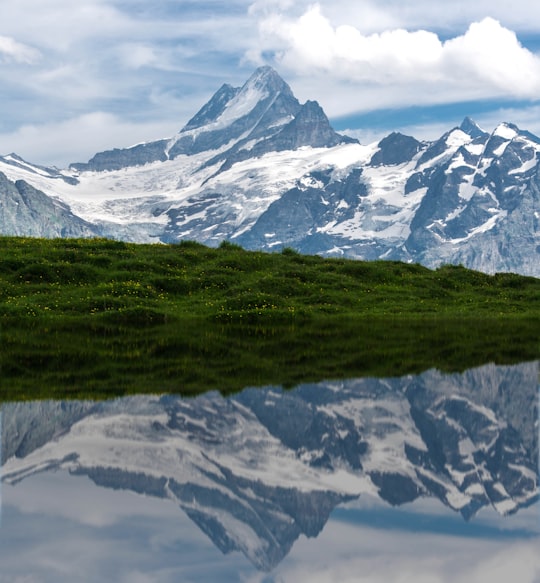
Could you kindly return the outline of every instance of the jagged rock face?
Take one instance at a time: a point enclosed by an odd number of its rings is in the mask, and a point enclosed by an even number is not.
[[[0,221],[2,235],[46,237],[87,237],[96,236],[100,233],[100,229],[74,215],[66,204],[55,201],[23,180],[12,182],[0,171]]]
[[[412,137],[397,133],[393,133],[388,136],[379,142],[378,146],[378,150],[371,159],[370,164],[374,166],[383,165],[391,165],[402,164],[408,162],[421,150],[422,144]]]
[[[488,134],[481,129],[471,118],[467,116],[463,121],[459,128],[474,139],[479,138],[486,138]]]
[[[533,502],[538,496],[538,362],[508,367],[485,366],[460,374],[444,375],[434,370],[415,377],[387,379],[360,379],[301,385],[291,392],[273,388],[247,390],[227,399],[214,392],[190,400],[174,396],[144,396],[104,402],[56,402],[7,404],[3,406],[2,447],[2,481],[12,485],[38,472],[65,468],[76,475],[87,475],[100,486],[169,499],[186,513],[223,552],[240,551],[261,570],[271,570],[285,557],[299,535],[318,536],[334,507],[369,492],[396,506],[427,496],[434,497],[469,520],[480,508],[490,505],[502,514],[513,513]]]
[[[491,272],[516,270],[524,274],[539,275],[540,201],[538,194],[538,144],[525,133],[508,124],[503,124],[490,136],[485,134],[458,148],[454,155],[432,175],[427,191],[411,223],[411,233],[403,245],[407,254],[425,265],[434,266],[443,261],[450,263],[462,263],[469,267]]]
[[[341,233],[335,233],[333,227],[338,224],[342,232],[353,230],[359,206],[369,207],[363,199],[368,196],[368,185],[364,182],[362,168],[352,171],[342,179],[333,179],[330,172],[313,172],[302,178],[295,187],[285,192],[280,198],[273,202],[248,231],[234,239],[241,245],[251,249],[264,249],[271,250],[288,246],[308,254],[345,254],[353,257],[360,256],[366,259],[376,259],[389,249],[389,244],[372,240],[361,243],[348,240]],[[379,206],[372,206],[364,212],[365,221],[373,228],[370,214],[382,214]],[[396,209],[388,209],[392,213]]]
[[[10,211],[0,223],[0,232],[60,237],[79,232],[81,219],[90,231],[123,240],[175,242],[186,238],[214,246],[226,239],[249,248],[273,251],[289,246],[301,252],[364,259],[390,259],[417,262],[433,268],[443,263],[457,263],[486,272],[511,271],[540,277],[539,138],[506,122],[487,134],[469,118],[434,142],[422,142],[394,131],[377,144],[365,146],[334,131],[320,105],[315,100],[300,104],[285,81],[270,67],[260,67],[239,89],[224,84],[179,133],[172,138],[96,154],[87,164],[76,164],[67,172],[32,165],[13,155],[0,159],[0,170],[13,182],[23,180],[37,191],[17,213]],[[43,225],[36,231],[34,206],[44,205],[44,196],[51,198],[54,207],[64,204],[63,229]]]
[[[160,141],[144,144],[137,145],[126,149],[116,149],[109,151],[98,153],[87,163],[75,163],[71,165],[72,168],[81,171],[94,171],[99,172],[104,171],[119,170],[126,167],[142,165],[157,161],[166,161],[168,158],[165,152],[168,140],[160,140]]]
[[[236,163],[253,158],[258,158],[272,152],[292,151],[303,147],[320,148],[326,148],[335,146],[339,144],[355,143],[356,140],[337,134],[331,127],[327,117],[318,103],[309,101],[297,111],[296,115],[292,120],[270,136],[261,136],[261,140],[253,144],[253,137],[256,132],[252,132],[246,139],[241,141],[227,152],[225,161],[220,168],[220,173],[230,168]],[[207,165],[213,164],[219,161],[224,155],[219,155],[209,161]],[[273,129],[277,126],[273,125]]]
[[[186,131],[193,130],[211,123],[219,118],[224,112],[227,106],[239,92],[241,88],[235,88],[228,84],[224,84],[215,94],[210,101],[203,106],[199,111],[186,125],[183,129]]]
[[[332,147],[342,143],[353,143],[355,140],[340,136],[332,129],[328,120],[322,109],[318,103],[313,101],[307,101],[305,105],[301,108],[297,115],[284,129],[281,133],[279,147],[275,150],[291,150],[306,146],[317,148],[323,148]]]

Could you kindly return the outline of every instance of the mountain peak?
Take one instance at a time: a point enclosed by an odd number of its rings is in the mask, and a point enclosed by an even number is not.
[[[303,146],[320,147],[331,147],[341,143],[349,143],[356,142],[356,140],[338,134],[333,130],[327,117],[322,108],[317,101],[310,101],[308,100],[300,109],[295,118],[284,128],[283,132],[280,136],[280,140],[284,140],[289,143],[288,147],[295,149]]]
[[[370,161],[370,166],[389,165],[396,165],[408,162],[419,152],[422,146],[421,142],[410,136],[402,134],[398,132],[393,132],[378,142],[378,150],[372,157]]]
[[[273,68],[269,66],[263,66],[256,69],[242,87],[234,87],[229,84],[223,84],[220,88],[211,98],[184,127],[180,134],[208,126],[221,120],[229,123],[247,114],[261,101],[278,94],[284,94],[294,99],[291,89]]]
[[[515,125],[511,123],[503,122],[496,127],[493,133],[493,136],[497,136],[507,140],[511,140],[517,136],[520,132],[519,128]]]
[[[287,83],[280,76],[271,66],[262,66],[257,68],[246,82],[244,86],[269,87],[280,87],[284,86],[288,87]]]
[[[263,66],[256,69],[239,91],[239,95],[248,95],[257,94],[263,97],[281,94],[289,98],[295,99],[291,88],[273,68],[269,66]]]
[[[467,115],[459,127],[459,129],[470,136],[474,139],[480,137],[487,135],[474,120]]]

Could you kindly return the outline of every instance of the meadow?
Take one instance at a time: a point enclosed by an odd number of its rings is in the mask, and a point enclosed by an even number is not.
[[[535,359],[540,356],[540,279],[510,274],[489,275],[450,265],[432,271],[420,265],[386,261],[369,262],[301,255],[289,248],[277,253],[250,252],[228,242],[214,249],[190,241],[172,245],[142,245],[102,239],[71,240],[0,237],[0,399],[106,396],[148,391],[192,394],[213,388],[226,392],[267,384],[291,386],[299,382],[367,375],[390,376],[419,372],[431,367],[455,371],[492,361],[500,364]]]

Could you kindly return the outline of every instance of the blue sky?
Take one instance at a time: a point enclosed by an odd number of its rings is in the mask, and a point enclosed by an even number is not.
[[[502,121],[509,121],[540,135],[540,4],[524,0],[455,0],[451,3],[440,0],[358,0],[320,0],[317,4],[309,0],[156,0],[150,3],[137,0],[19,0],[0,4],[0,104],[0,155],[14,151],[32,162],[64,166],[74,161],[84,161],[101,150],[174,135],[225,81],[239,87],[259,64],[273,65],[301,100],[317,99],[336,127],[369,142],[395,130],[432,140],[470,114],[488,131]]]

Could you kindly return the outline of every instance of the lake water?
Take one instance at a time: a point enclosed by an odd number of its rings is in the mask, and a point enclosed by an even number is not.
[[[191,399],[168,395],[147,395],[103,401],[38,401],[3,404],[1,413],[2,469],[0,548],[0,582],[251,582],[489,582],[536,583],[540,582],[539,435],[539,362],[508,366],[485,365],[459,374],[443,374],[433,369],[417,376],[348,379],[300,385],[290,390],[274,387],[250,388],[227,398],[214,391]]]

